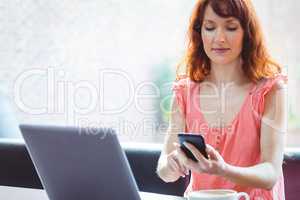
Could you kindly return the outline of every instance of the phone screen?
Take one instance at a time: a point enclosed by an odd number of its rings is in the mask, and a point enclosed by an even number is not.
[[[177,135],[181,146],[181,148],[188,158],[192,159],[193,161],[197,162],[197,160],[187,147],[182,144],[185,142],[189,143],[193,145],[201,152],[204,157],[208,159],[208,156],[205,149],[206,149],[206,147],[204,139],[200,134],[198,135],[185,133],[181,133]]]

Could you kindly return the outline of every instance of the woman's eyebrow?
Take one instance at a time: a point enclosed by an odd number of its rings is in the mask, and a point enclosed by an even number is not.
[[[210,19],[204,19],[204,22],[214,23],[216,22]]]
[[[227,23],[235,22],[239,21],[233,18],[230,18],[225,21]],[[211,19],[205,19],[203,20],[204,22],[215,23],[215,21]]]
[[[234,22],[238,22],[238,20],[234,18],[230,18],[226,20],[227,23]]]

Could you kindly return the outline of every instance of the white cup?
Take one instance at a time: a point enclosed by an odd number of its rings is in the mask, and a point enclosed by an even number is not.
[[[250,200],[250,199],[247,193],[241,192],[239,192],[239,193],[233,190],[225,189],[211,189],[209,190],[202,190],[191,192],[188,195],[188,200],[240,200],[241,197],[245,197],[246,200]]]

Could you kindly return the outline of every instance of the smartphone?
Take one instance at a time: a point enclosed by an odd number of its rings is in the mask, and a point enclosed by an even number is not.
[[[196,162],[197,162],[197,160],[189,149],[185,146],[182,144],[185,142],[189,143],[195,146],[202,154],[207,160],[208,158],[208,156],[206,151],[206,147],[204,138],[200,134],[194,135],[196,134],[181,133],[179,135],[178,133],[179,144],[180,142],[180,147],[182,150],[186,155],[189,158]]]

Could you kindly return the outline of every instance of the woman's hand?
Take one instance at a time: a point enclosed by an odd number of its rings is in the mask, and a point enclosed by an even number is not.
[[[189,171],[179,160],[179,153],[177,149],[175,149],[175,150],[166,156],[167,165],[171,171],[173,173],[179,176],[184,177],[187,175],[189,175]]]
[[[216,175],[224,175],[226,170],[227,165],[221,155],[211,146],[207,144],[206,145],[206,151],[208,155],[209,159],[206,159],[196,147],[191,144],[187,143],[183,144],[191,151],[194,156],[198,161],[199,162],[196,162],[188,158],[180,148],[180,144],[176,144],[177,151],[180,153],[178,153],[178,157],[180,161],[184,166],[190,170],[194,171],[194,172],[211,174]]]

